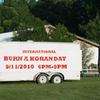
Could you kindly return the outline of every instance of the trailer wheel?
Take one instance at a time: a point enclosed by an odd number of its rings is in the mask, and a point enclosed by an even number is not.
[[[60,75],[56,74],[58,75],[53,75],[51,78],[51,82],[55,84],[57,84],[62,83],[63,79]]]
[[[36,82],[42,84],[44,84],[48,82],[48,76],[45,74],[39,74],[37,77]]]

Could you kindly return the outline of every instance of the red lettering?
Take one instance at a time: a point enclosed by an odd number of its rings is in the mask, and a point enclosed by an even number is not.
[[[12,64],[6,64],[5,67],[7,69],[34,69],[34,65],[33,64],[31,65],[23,64],[25,65],[21,64],[17,65],[16,63],[16,65]]]
[[[4,61],[8,61],[8,57],[6,56],[4,56]]]
[[[67,64],[59,64],[55,65],[57,64],[53,65],[43,65],[45,64],[41,65],[41,64],[37,67],[40,69],[67,69]]]

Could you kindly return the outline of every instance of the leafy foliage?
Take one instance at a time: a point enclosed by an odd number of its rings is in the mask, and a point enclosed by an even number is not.
[[[43,36],[48,40],[48,36],[45,34],[45,37],[44,34],[45,33],[44,29],[43,25],[39,25],[41,24],[41,20],[37,25],[37,18],[34,17],[39,17],[40,19],[45,20],[53,25],[62,24],[67,27],[65,31],[71,33],[69,32],[74,33],[87,38],[93,40],[98,43],[100,43],[99,30],[99,24],[100,20],[99,18],[97,19],[96,17],[97,13],[99,17],[100,15],[100,5],[99,7],[100,1],[98,0],[38,0],[38,2],[35,1],[37,0],[4,0],[4,4],[0,4],[0,32],[3,33],[1,32],[13,31],[19,28],[20,29],[31,27],[35,27],[34,30],[34,36],[38,38],[39,35],[39,37],[39,39],[33,39],[34,37],[32,39],[37,41],[38,40]],[[55,41],[58,41],[56,38],[57,37],[62,41],[65,41],[65,39],[69,39],[68,41],[70,41],[70,39],[64,37],[63,30],[62,32],[61,30],[62,34],[58,31],[57,30],[53,32],[58,34],[56,34],[52,34],[55,35],[60,35],[55,37],[51,35],[52,39],[52,41],[54,41],[53,39],[56,39]],[[35,21],[37,26],[38,24],[38,29],[35,25]],[[57,27],[59,26],[59,25],[55,27],[59,30]],[[40,37],[40,34],[38,33],[41,33],[42,35]],[[43,40],[45,40],[46,39],[41,38]],[[68,37],[70,36],[67,33]],[[44,33],[42,34],[42,31]],[[80,27],[81,25],[81,29]],[[38,35],[36,35],[37,33]],[[44,22],[43,23],[44,25]]]
[[[15,33],[15,37],[12,39],[15,41],[25,41],[29,40],[38,41],[48,41],[48,36],[46,32],[44,26],[44,24],[40,19],[33,17],[29,20],[33,22],[32,23],[27,25],[25,24],[21,24],[17,30],[17,33]]]
[[[75,36],[71,33],[70,33],[66,27],[64,25],[58,24],[57,26],[56,24],[56,29],[53,30],[50,35],[50,41],[54,41],[55,43],[55,41],[58,42],[71,42],[75,40]]]
[[[91,40],[100,44],[100,17],[98,16],[92,20],[89,21],[89,23],[83,26],[81,26],[82,31],[85,31],[87,34],[86,35],[88,39],[92,39]]]
[[[0,26],[3,27],[4,31],[4,32],[13,31],[17,29],[20,25],[21,24],[23,23],[24,25],[26,23],[27,24],[31,22],[32,21],[28,21],[32,18],[30,17],[33,16],[30,12],[26,1],[24,0],[5,0],[4,4],[0,6],[0,13],[1,11],[0,16]]]
[[[5,6],[1,6],[0,9],[1,14],[0,15],[0,26],[4,29],[0,32],[6,31],[5,32],[14,30],[18,24],[19,23],[14,20],[18,20],[15,18],[19,15],[18,14],[14,8],[12,7]]]

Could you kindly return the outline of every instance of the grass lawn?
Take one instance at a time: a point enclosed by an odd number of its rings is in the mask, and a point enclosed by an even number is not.
[[[11,82],[7,83],[3,82],[0,83],[0,100],[100,100],[100,78],[98,77],[99,78],[95,77],[91,77],[93,78],[84,78],[79,81],[66,81],[61,84],[50,84],[52,83],[46,84],[38,84],[31,82]]]

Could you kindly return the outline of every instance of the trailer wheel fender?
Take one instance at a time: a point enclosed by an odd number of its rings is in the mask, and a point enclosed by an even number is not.
[[[64,75],[61,73],[58,74],[62,77],[62,81],[64,81]]]
[[[57,84],[62,83],[63,79],[63,77],[59,74],[54,74],[51,78],[51,82]]]
[[[44,73],[40,73],[36,78],[36,82],[42,84],[48,83],[48,74]]]

